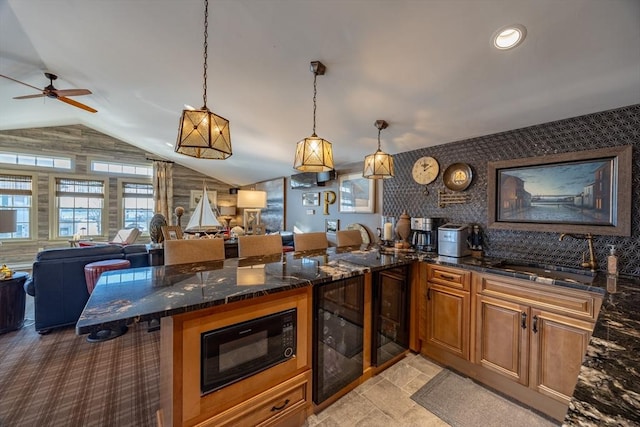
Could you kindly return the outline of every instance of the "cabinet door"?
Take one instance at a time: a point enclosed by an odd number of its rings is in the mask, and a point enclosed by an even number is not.
[[[466,360],[470,359],[469,345],[470,317],[470,293],[434,284],[429,282],[427,293],[427,318],[426,333],[427,345],[432,345],[454,354]]]
[[[490,297],[479,295],[477,299],[476,346],[476,359],[482,366],[499,373],[523,385],[527,385],[528,377],[528,358],[529,350],[528,346],[530,307]]]
[[[591,323],[536,309],[532,309],[531,330],[531,374],[530,387],[535,389],[540,393],[568,404],[572,396],[582,362],[585,355],[593,326]]]

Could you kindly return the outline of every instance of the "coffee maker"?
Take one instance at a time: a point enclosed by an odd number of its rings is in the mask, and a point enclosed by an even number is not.
[[[438,228],[440,222],[438,218],[412,217],[411,220],[411,242],[413,247],[419,251],[430,252],[437,252]]]

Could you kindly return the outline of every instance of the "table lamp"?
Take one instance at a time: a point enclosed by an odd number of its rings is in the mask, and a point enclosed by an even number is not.
[[[236,207],[234,206],[220,206],[220,214],[222,218],[226,221],[226,227],[228,231],[230,226],[230,221],[236,214]]]
[[[239,190],[238,193],[237,206],[240,208],[247,208],[244,217],[244,222],[245,232],[248,234],[252,234],[255,225],[260,224],[260,209],[267,207],[267,195],[265,191],[245,190]]]
[[[8,210],[0,210],[0,233],[12,233],[16,232],[17,222],[17,210]],[[8,274],[3,270],[0,274],[4,277],[10,277],[11,273],[10,274],[10,270]]]

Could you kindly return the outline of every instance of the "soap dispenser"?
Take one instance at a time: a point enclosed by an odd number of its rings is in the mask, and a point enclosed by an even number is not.
[[[615,245],[609,245],[610,249],[610,253],[607,258],[607,291],[614,294],[617,290],[618,264],[618,258],[616,252]]]

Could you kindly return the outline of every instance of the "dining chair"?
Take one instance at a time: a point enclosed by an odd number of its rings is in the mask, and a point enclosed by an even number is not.
[[[328,248],[328,240],[325,232],[312,232],[308,233],[294,233],[294,245],[295,251],[303,251],[320,249],[324,249]]]
[[[164,240],[164,264],[169,265],[219,260],[225,260],[224,240],[221,238],[203,238],[205,239],[169,240]]]
[[[363,242],[361,232],[358,230],[338,230],[336,233],[336,243],[338,247],[351,246],[360,246]]]
[[[277,254],[281,254],[283,250],[282,239],[280,234],[272,234],[270,235],[247,235],[238,237],[238,257],[244,257],[266,255]]]

